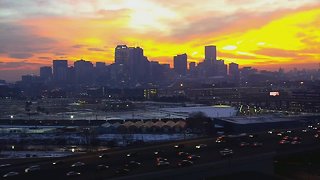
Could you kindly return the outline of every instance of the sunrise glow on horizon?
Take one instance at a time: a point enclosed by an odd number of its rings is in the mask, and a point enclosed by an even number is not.
[[[0,79],[16,80],[23,73],[37,73],[40,66],[51,65],[53,59],[66,59],[72,61],[84,59],[94,62],[105,62],[109,64],[114,63],[114,48],[119,44],[126,44],[130,46],[141,46],[150,61],[159,61],[163,63],[172,64],[173,56],[187,52],[189,62],[201,62],[204,58],[204,45],[217,45],[218,59],[224,59],[226,63],[235,62],[243,66],[251,66],[262,69],[276,69],[280,67],[290,69],[294,67],[303,68],[318,68],[320,61],[320,0],[201,0],[197,1],[189,0],[174,1],[166,0],[58,0],[54,1],[38,0],[1,0],[0,5]]]

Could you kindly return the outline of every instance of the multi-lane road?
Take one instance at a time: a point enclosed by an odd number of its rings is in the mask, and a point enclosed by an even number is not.
[[[1,167],[0,172],[1,177],[10,172],[20,173],[7,179],[64,179],[68,178],[81,179],[110,179],[114,178],[123,179],[161,179],[169,174],[171,177],[187,179],[205,178],[210,170],[214,167],[221,170],[232,169],[236,166],[240,167],[242,163],[245,166],[253,166],[260,161],[262,162],[265,156],[271,159],[274,155],[306,150],[312,148],[317,148],[320,144],[320,139],[314,137],[318,130],[313,127],[288,131],[284,129],[281,134],[280,131],[267,132],[256,134],[225,138],[221,139],[220,143],[216,141],[217,137],[212,137],[186,141],[141,147],[135,147],[124,149],[115,149],[103,152],[85,154],[56,159],[3,160],[0,160],[0,164],[10,164],[9,166]],[[188,155],[194,155],[188,163],[182,164],[188,167],[179,167],[179,162],[188,159]],[[220,151],[227,148],[234,153],[223,156]],[[34,171],[26,173],[25,169],[31,166],[35,166]],[[78,167],[72,167],[76,162],[80,162]],[[73,177],[66,175],[70,172],[74,172]],[[157,166],[159,161],[162,161],[163,166]],[[199,149],[195,146],[202,144]],[[194,176],[185,176],[189,173]],[[177,147],[173,147],[178,144],[182,146]],[[54,165],[55,160],[59,162]],[[163,158],[157,160],[159,157]],[[103,157],[98,156],[103,155]]]

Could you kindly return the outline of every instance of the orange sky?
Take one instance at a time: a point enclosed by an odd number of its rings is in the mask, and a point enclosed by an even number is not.
[[[17,80],[21,74],[30,73],[37,73],[39,67],[45,65],[51,65],[53,59],[66,59],[73,61],[81,58],[95,62],[102,61],[111,64],[114,58],[114,49],[117,44],[126,44],[130,46],[139,46],[143,48],[146,56],[151,60],[155,60],[164,63],[172,63],[172,57],[177,54],[188,53],[188,61],[202,62],[204,55],[204,45],[217,45],[219,59],[225,59],[227,63],[232,62],[238,63],[242,66],[253,66],[260,69],[297,68],[317,68],[320,61],[320,0],[197,0],[182,0],[177,2],[170,0],[59,0],[48,2],[44,0],[0,0],[0,79]]]

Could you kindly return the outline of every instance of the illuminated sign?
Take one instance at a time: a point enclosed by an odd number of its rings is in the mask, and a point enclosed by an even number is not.
[[[270,96],[279,96],[281,94],[278,92],[270,92]]]

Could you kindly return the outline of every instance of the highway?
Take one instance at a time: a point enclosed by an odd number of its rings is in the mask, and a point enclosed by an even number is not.
[[[65,179],[67,178],[74,179],[155,179],[167,176],[178,178],[188,179],[185,175],[192,172],[202,172],[188,178],[193,179],[200,179],[205,178],[207,171],[210,171],[210,167],[214,167],[220,171],[224,169],[228,170],[245,164],[255,166],[255,163],[259,163],[261,157],[267,156],[271,159],[278,154],[284,154],[314,148],[318,148],[320,144],[320,140],[314,137],[318,130],[310,127],[306,132],[302,132],[303,128],[289,131],[283,131],[280,136],[279,131],[267,132],[250,135],[245,135],[238,137],[223,138],[221,143],[216,142],[216,137],[205,138],[157,145],[153,145],[142,147],[136,147],[124,149],[113,149],[103,152],[72,156],[58,159],[26,160],[0,160],[0,164],[12,164],[9,166],[0,168],[0,173],[1,177],[5,174],[13,171],[20,174],[7,179]],[[177,164],[182,160],[187,158],[187,156],[179,156],[177,152],[183,152],[199,156],[201,156],[193,160],[193,164],[188,167],[179,167]],[[165,158],[170,164],[164,167],[156,167],[157,157]],[[24,170],[32,165],[39,165],[40,169],[26,174]],[[231,149],[234,154],[224,157],[219,152],[226,148]],[[71,171],[79,172],[81,174],[75,177],[68,177],[67,173]],[[142,164],[140,165],[133,164],[133,166],[125,167],[131,160]],[[78,167],[70,167],[77,162],[83,162],[85,165]],[[110,167],[102,170],[97,169],[97,165],[105,165]],[[200,144],[204,144],[208,146],[198,149],[195,147]],[[58,160],[62,160],[61,164],[53,165],[52,163]],[[103,154],[107,154],[108,157],[102,158],[98,157]],[[288,139],[282,144],[278,143],[283,139]],[[178,144],[182,145],[182,147],[174,148]],[[157,155],[153,154],[156,150],[160,153]],[[132,153],[131,157],[126,156],[128,153]],[[123,171],[119,173],[115,171],[120,169]],[[127,168],[129,171],[122,170]]]

